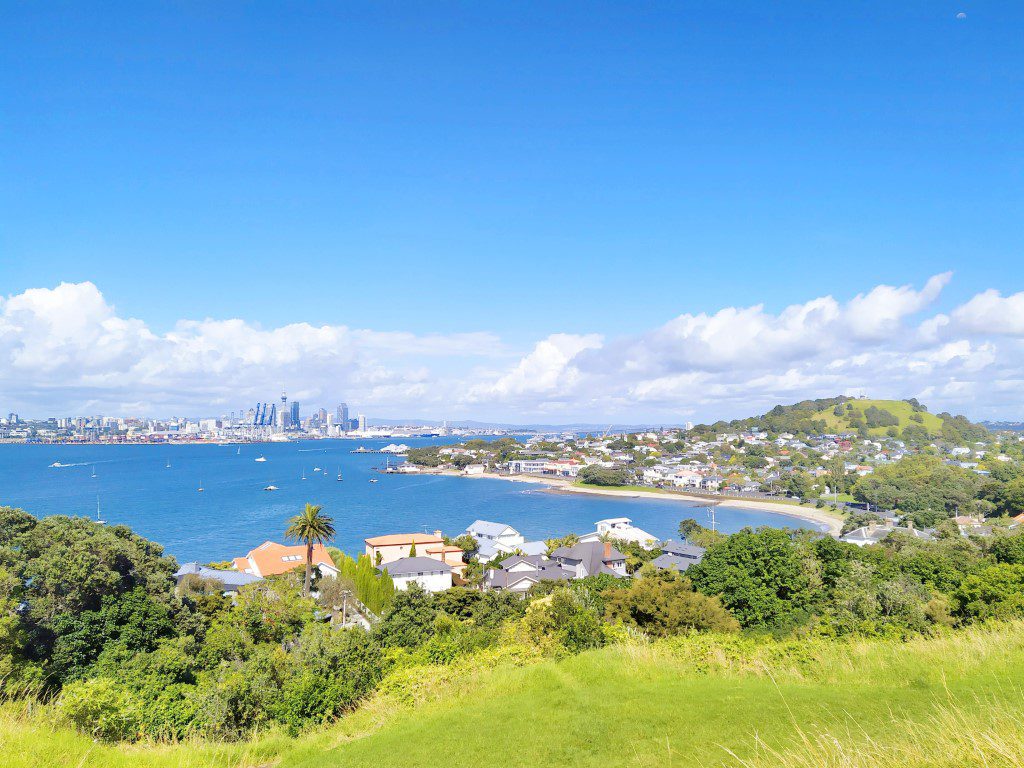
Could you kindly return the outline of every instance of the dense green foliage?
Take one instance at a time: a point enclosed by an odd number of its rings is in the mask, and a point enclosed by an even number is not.
[[[578,481],[584,484],[600,486],[620,486],[628,484],[631,480],[629,473],[622,469],[615,469],[593,464],[580,469],[577,477]]]

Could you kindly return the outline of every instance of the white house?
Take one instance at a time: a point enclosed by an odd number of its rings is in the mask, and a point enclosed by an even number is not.
[[[651,534],[633,525],[631,519],[623,517],[601,520],[596,523],[596,531],[584,535],[579,538],[580,543],[584,543],[600,541],[602,536],[607,535],[614,539],[635,542],[648,549],[653,548],[660,540]]]
[[[541,474],[548,463],[546,459],[541,460],[531,459],[516,459],[508,462],[508,469],[511,474]]]
[[[416,583],[428,593],[440,592],[452,588],[452,566],[433,558],[416,556],[393,561],[381,567],[387,571],[394,583],[395,588],[399,590],[408,590],[411,584]]]

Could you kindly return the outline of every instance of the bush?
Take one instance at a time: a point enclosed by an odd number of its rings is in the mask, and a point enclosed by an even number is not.
[[[73,726],[97,739],[110,740],[128,740],[138,737],[139,727],[136,708],[129,693],[109,678],[94,678],[89,680],[77,681],[65,685],[59,701],[60,712]]]
[[[662,637],[696,630],[726,632],[739,631],[739,624],[722,605],[718,597],[710,597],[694,591],[690,580],[671,571],[657,570],[648,565],[629,587],[611,590],[606,596],[605,614],[608,619],[634,626],[653,636]]]

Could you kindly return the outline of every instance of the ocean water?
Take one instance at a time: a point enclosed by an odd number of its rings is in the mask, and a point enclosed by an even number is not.
[[[437,476],[387,475],[376,472],[387,460],[382,454],[351,454],[356,447],[379,448],[393,441],[415,446],[449,442],[435,437],[407,440],[329,440],[247,445],[0,445],[0,505],[17,506],[39,516],[61,514],[95,517],[98,499],[102,516],[109,524],[125,524],[144,537],[160,543],[181,562],[223,560],[242,555],[267,539],[282,541],[287,520],[309,502],[320,504],[334,519],[338,533],[334,544],[353,555],[363,551],[363,538],[387,533],[440,530],[456,536],[477,518],[508,523],[531,539],[592,531],[597,519],[624,516],[656,536],[675,536],[679,521],[690,516],[706,524],[707,509],[673,500],[648,500],[548,493],[538,486],[500,480]],[[794,518],[757,510],[719,508],[715,513],[719,529],[730,533],[746,526],[813,527]],[[261,490],[271,483],[280,489],[272,492]]]

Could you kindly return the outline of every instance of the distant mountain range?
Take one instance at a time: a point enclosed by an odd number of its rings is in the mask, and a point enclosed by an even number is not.
[[[473,421],[475,420],[452,420],[447,422],[449,427],[467,429],[498,429],[509,430],[520,429],[541,432],[603,432],[609,428],[609,424],[583,423],[555,424],[531,424]],[[368,419],[369,426],[406,426],[413,425],[439,428],[443,423],[442,421],[419,419]],[[685,425],[680,423],[636,424],[615,423],[611,425],[613,432],[632,431],[640,431],[665,427],[681,428]]]

